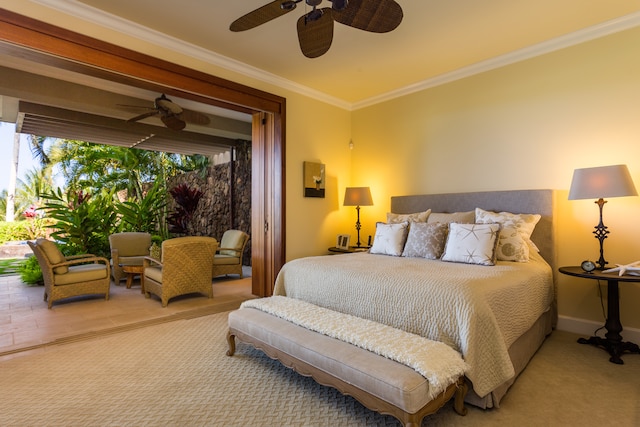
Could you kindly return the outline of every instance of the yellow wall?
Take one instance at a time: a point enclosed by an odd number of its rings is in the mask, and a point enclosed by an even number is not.
[[[597,206],[591,201],[567,201],[567,195],[573,171],[577,168],[624,163],[628,166],[637,186],[640,190],[640,57],[637,53],[640,45],[640,28],[627,31],[356,111],[352,115],[352,137],[355,144],[352,173],[362,185],[371,185],[376,205],[366,209],[367,221],[363,229],[364,234],[374,233],[374,220],[384,219],[391,195],[536,188],[559,189],[559,265],[578,265],[583,259],[598,259],[598,242],[591,233],[598,220]],[[611,232],[605,243],[605,256],[611,263],[629,263],[640,259],[640,197],[610,199],[604,209],[604,219]],[[562,276],[559,280],[559,309],[561,315],[601,322],[602,317],[596,282]],[[624,327],[640,328],[640,284],[621,284],[621,317]]]
[[[66,16],[34,3],[0,0],[0,6],[47,22],[279,95],[287,98],[286,198],[287,202],[287,259],[325,253],[327,247],[334,245],[336,234],[351,233],[354,240],[355,209],[340,206],[345,186],[371,186],[375,206],[361,208],[362,239],[373,233],[375,221],[385,219],[391,195],[506,189],[551,188],[559,190],[559,265],[574,265],[585,259],[598,257],[598,245],[591,232],[598,219],[596,206],[590,201],[566,201],[566,195],[574,168],[626,163],[640,188],[640,54],[640,29],[634,29],[353,112],[349,112],[158,46]],[[610,199],[605,208],[605,223],[612,231],[605,244],[608,261],[615,263],[627,263],[640,259],[640,227],[635,220],[640,216],[640,197]],[[559,307],[560,315],[602,322],[602,317],[595,282],[561,276],[559,280]],[[322,162],[326,165],[327,189],[325,199],[304,198],[302,194],[302,161]],[[640,328],[640,285],[622,284],[621,289],[621,317],[624,327]],[[355,146],[349,150],[350,139]]]

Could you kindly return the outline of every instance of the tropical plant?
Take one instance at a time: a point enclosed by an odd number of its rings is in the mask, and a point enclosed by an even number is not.
[[[109,256],[108,236],[114,232],[117,216],[114,206],[114,196],[112,192],[104,191],[94,194],[68,189],[65,195],[60,188],[56,190],[42,196],[45,201],[43,208],[48,216],[56,221],[52,228],[51,236],[61,244],[64,253],[68,255],[89,253],[101,256]]]
[[[33,256],[26,259],[23,263],[19,265],[18,270],[20,274],[21,280],[25,283],[35,285],[39,285],[43,284],[43,275],[37,259],[35,256]]]
[[[176,234],[185,234],[189,233],[192,220],[203,193],[196,188],[191,188],[185,184],[180,184],[168,191],[169,192],[177,204],[175,211],[168,216],[167,221],[169,225],[169,231]]]
[[[62,140],[56,148],[60,151],[59,166],[68,186],[92,190],[111,189],[118,191],[126,191],[126,197],[141,200],[144,196],[147,183],[156,181],[166,182],[167,178],[180,172],[180,166],[183,161],[182,157],[173,154],[121,147],[92,144],[86,142],[71,140]]]
[[[41,202],[40,194],[50,192],[53,187],[53,181],[51,173],[51,168],[34,168],[26,173],[24,181],[21,181],[16,192],[16,197],[32,205],[39,206]]]
[[[206,156],[197,154],[188,156],[184,155],[180,155],[178,164],[176,164],[176,168],[182,172],[186,172],[197,171],[199,176],[202,178],[206,177],[207,171],[210,164],[210,159]]]
[[[17,180],[17,191],[14,196],[13,201],[14,205],[13,212],[14,212],[13,217],[8,219],[11,220],[16,221],[24,217],[24,213],[28,210],[31,203],[29,200],[24,198],[21,189],[24,185],[21,180]],[[7,213],[8,193],[5,189],[0,192],[0,210]],[[2,218],[5,219],[6,215]]]
[[[158,181],[146,192],[141,200],[135,201],[132,199],[115,205],[115,209],[119,215],[120,221],[118,227],[120,231],[136,231],[147,232],[153,235],[159,236],[163,239],[168,238],[168,232],[166,224],[166,209],[167,203],[165,186]]]

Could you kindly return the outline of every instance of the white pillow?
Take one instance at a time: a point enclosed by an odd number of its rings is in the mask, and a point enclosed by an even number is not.
[[[407,257],[420,257],[430,259],[439,259],[443,252],[449,228],[448,224],[440,223],[413,223],[410,227],[402,256]]]
[[[525,241],[538,251],[538,249],[530,238],[537,224],[541,220],[541,215],[537,214],[515,214],[508,212],[498,212],[486,211],[480,208],[476,208],[475,213],[475,223],[498,223],[505,227],[512,227],[518,230]]]
[[[524,239],[517,229],[510,227],[506,227],[501,229],[496,252],[496,259],[502,261],[525,262],[529,261],[530,246]]]
[[[405,222],[413,222],[422,223],[426,222],[432,210],[428,209],[427,211],[408,214],[387,213],[387,223],[389,224]]]
[[[495,264],[495,251],[501,226],[500,224],[467,224],[451,223],[447,240],[442,258],[443,261],[458,262],[470,264],[491,265]]]
[[[373,254],[378,254],[400,256],[402,253],[407,236],[408,228],[408,222],[393,224],[377,223],[376,228],[376,232],[373,244],[369,252]]]

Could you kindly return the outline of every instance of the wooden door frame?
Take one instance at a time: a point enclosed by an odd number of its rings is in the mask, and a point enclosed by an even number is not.
[[[272,295],[273,279],[285,262],[285,123],[286,99],[282,97],[108,43],[5,10],[0,8],[0,52],[64,70],[80,73],[103,79],[220,107],[252,114],[255,122],[256,115],[266,113],[270,115],[273,132],[268,134],[269,141],[260,140],[253,143],[252,148],[253,170],[269,172],[271,185],[258,188],[265,194],[253,199],[263,205],[252,205],[252,263],[256,263],[252,277],[252,292],[259,296]],[[268,244],[270,248],[263,248],[260,244]],[[256,222],[256,212],[261,212]],[[259,189],[253,184],[252,190]]]

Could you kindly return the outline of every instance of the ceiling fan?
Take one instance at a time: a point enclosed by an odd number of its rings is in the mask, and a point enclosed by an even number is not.
[[[299,42],[302,53],[309,58],[316,58],[327,52],[332,44],[334,21],[365,31],[380,33],[390,32],[400,24],[403,18],[403,12],[401,6],[394,0],[327,0],[332,3],[332,7],[316,8],[324,0],[304,0],[305,4],[312,7],[311,11],[300,17],[297,22],[297,29]],[[230,30],[234,32],[249,30],[294,10],[302,0],[275,0],[238,18],[230,26]]]
[[[167,128],[174,130],[181,130],[185,128],[187,122],[200,125],[205,125],[209,124],[210,120],[206,115],[193,111],[184,109],[163,94],[154,100],[154,107],[128,106],[129,107],[150,109],[149,111],[127,120],[127,122],[135,122],[148,117],[158,116]]]

